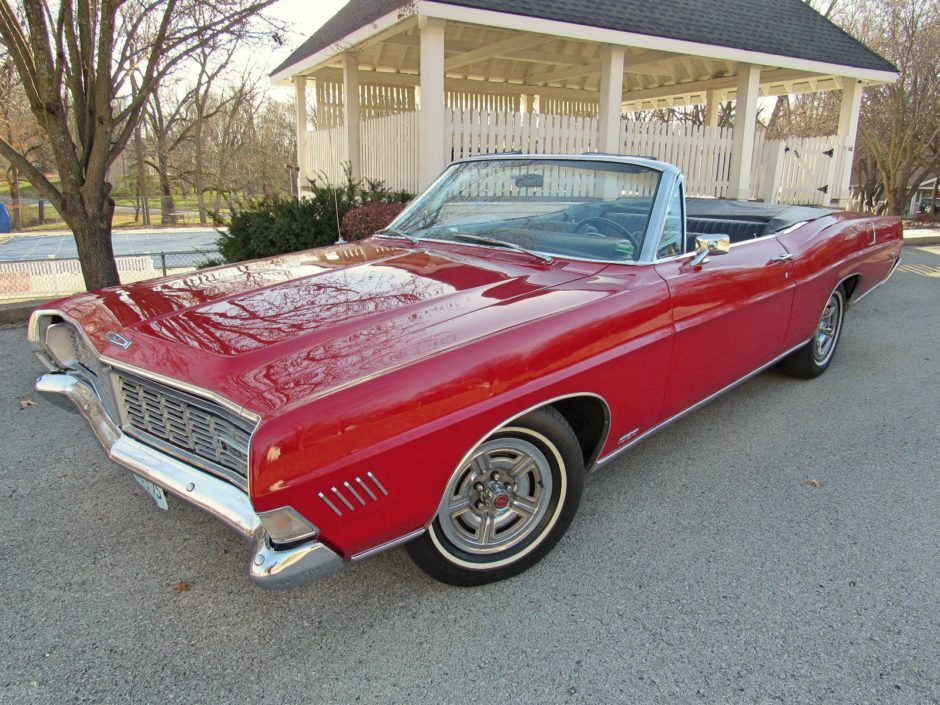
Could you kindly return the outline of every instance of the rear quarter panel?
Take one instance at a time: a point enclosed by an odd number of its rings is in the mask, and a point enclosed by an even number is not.
[[[851,294],[850,303],[883,281],[900,255],[902,233],[900,219],[896,217],[869,217],[853,214],[836,214],[817,220],[777,237],[786,250],[794,256],[792,271],[796,284],[793,306],[786,336],[785,349],[795,346],[811,338],[827,300],[837,284],[851,277],[858,277],[858,282]]]

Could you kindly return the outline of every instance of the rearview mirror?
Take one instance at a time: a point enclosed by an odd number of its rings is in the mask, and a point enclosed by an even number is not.
[[[543,188],[544,179],[543,175],[539,173],[526,173],[514,176],[514,183],[517,188]]]
[[[697,266],[708,261],[709,255],[720,255],[727,254],[730,250],[730,236],[726,235],[702,235],[695,238],[695,255],[691,262],[691,266]]]

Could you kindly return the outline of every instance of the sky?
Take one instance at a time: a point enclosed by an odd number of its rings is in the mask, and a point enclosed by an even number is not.
[[[269,57],[252,56],[252,60],[264,66],[267,75],[294,50],[342,7],[346,4],[346,0],[279,0],[268,9],[267,14],[287,24],[290,33],[283,47],[277,50],[271,49]]]

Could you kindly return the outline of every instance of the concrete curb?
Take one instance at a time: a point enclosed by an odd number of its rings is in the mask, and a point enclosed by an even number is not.
[[[903,240],[903,246],[920,246],[940,244],[940,232],[936,235],[932,235],[912,237],[905,237]]]
[[[10,325],[26,323],[34,310],[55,299],[42,299],[40,300],[29,300],[3,304],[0,304],[0,325]]]

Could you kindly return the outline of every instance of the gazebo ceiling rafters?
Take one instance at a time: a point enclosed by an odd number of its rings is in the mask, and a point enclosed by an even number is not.
[[[445,81],[449,90],[535,94],[540,92],[559,98],[587,100],[600,83],[600,67],[597,44],[534,33],[483,27],[450,22],[445,33]],[[632,48],[627,51],[624,62],[624,105],[634,110],[702,102],[705,91],[718,89],[724,99],[734,95],[736,63],[714,58],[681,54],[662,50]],[[358,57],[361,80],[365,84],[408,86],[418,86],[420,43],[416,23],[404,21],[397,31],[388,30],[351,49]],[[760,95],[781,95],[792,92],[809,92],[839,88],[839,80],[831,75],[812,74],[804,71],[777,69],[777,73],[767,70],[761,76]],[[307,74],[312,78],[342,82],[340,55]]]

